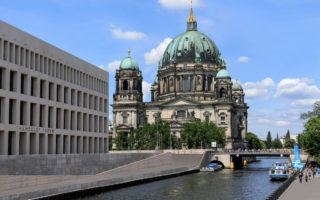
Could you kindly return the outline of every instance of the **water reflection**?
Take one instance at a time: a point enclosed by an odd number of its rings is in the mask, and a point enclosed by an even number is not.
[[[275,159],[277,158],[267,159],[263,158],[260,162],[250,164],[248,168],[241,170],[223,170],[215,173],[205,172],[198,173],[170,179],[155,182],[131,187],[117,190],[81,199],[90,200],[173,200],[191,200],[195,199],[200,200],[221,200],[237,200],[252,199],[256,200],[265,199],[273,191],[280,186],[281,182],[272,182],[269,180],[268,173],[269,168],[275,161],[286,162],[286,159]]]

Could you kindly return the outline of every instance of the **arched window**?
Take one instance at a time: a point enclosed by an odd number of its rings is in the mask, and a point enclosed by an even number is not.
[[[226,118],[223,114],[223,116],[220,116],[220,123],[222,124],[226,124]]]
[[[128,90],[129,89],[129,85],[128,80],[124,80],[123,83],[123,90]]]
[[[225,88],[221,88],[219,92],[219,97],[222,98],[223,98],[227,96],[226,89]]]

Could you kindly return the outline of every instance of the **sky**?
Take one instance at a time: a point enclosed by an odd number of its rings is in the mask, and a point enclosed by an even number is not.
[[[320,99],[320,1],[316,0],[194,0],[194,11],[198,24],[199,31],[205,33],[215,42],[227,64],[227,68],[233,79],[239,80],[243,85],[246,95],[246,100],[250,108],[248,113],[249,117],[248,130],[255,133],[261,138],[265,138],[269,130],[275,138],[278,132],[280,137],[289,129],[292,135],[303,132],[304,121],[300,120],[300,114],[311,109],[314,102]],[[134,59],[138,62],[144,78],[143,87],[145,100],[150,101],[150,86],[156,76],[157,64],[170,41],[179,34],[185,31],[189,10],[189,0],[30,0],[26,1],[16,0],[2,0],[0,6],[0,19],[89,62],[104,69],[109,72],[110,100],[111,104],[115,86],[114,73],[119,66],[120,61],[126,57],[129,48]],[[110,108],[110,118],[112,113]]]

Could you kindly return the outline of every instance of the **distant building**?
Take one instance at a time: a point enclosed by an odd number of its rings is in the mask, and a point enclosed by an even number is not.
[[[48,154],[67,154],[106,153],[108,125],[108,73],[72,55],[5,23],[0,20],[0,155],[9,155]]]
[[[240,148],[244,146],[245,136],[247,131],[248,107],[244,99],[245,94],[242,87],[238,81],[233,82],[224,62],[216,45],[209,37],[198,31],[197,24],[191,8],[186,31],[175,38],[167,47],[159,64],[157,76],[151,88],[151,102],[143,102],[142,83],[143,78],[137,62],[132,57],[130,54],[121,62],[119,71],[118,69],[115,76],[116,86],[116,90],[113,97],[113,133],[115,138],[118,134],[131,134],[133,130],[142,126],[146,123],[156,123],[159,119],[170,122],[171,133],[180,138],[183,124],[196,118],[202,121],[213,122],[226,130],[227,142],[227,148]]]
[[[298,140],[298,135],[291,135],[290,133],[290,138],[293,139],[297,144]],[[280,136],[280,141],[282,144],[283,146],[285,143],[285,135],[281,137]]]

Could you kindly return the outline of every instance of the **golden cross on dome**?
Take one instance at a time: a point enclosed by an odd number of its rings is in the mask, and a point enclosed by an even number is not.
[[[193,4],[192,6],[193,1],[191,0],[190,1],[190,13],[188,22],[195,22],[196,21],[193,13]]]

